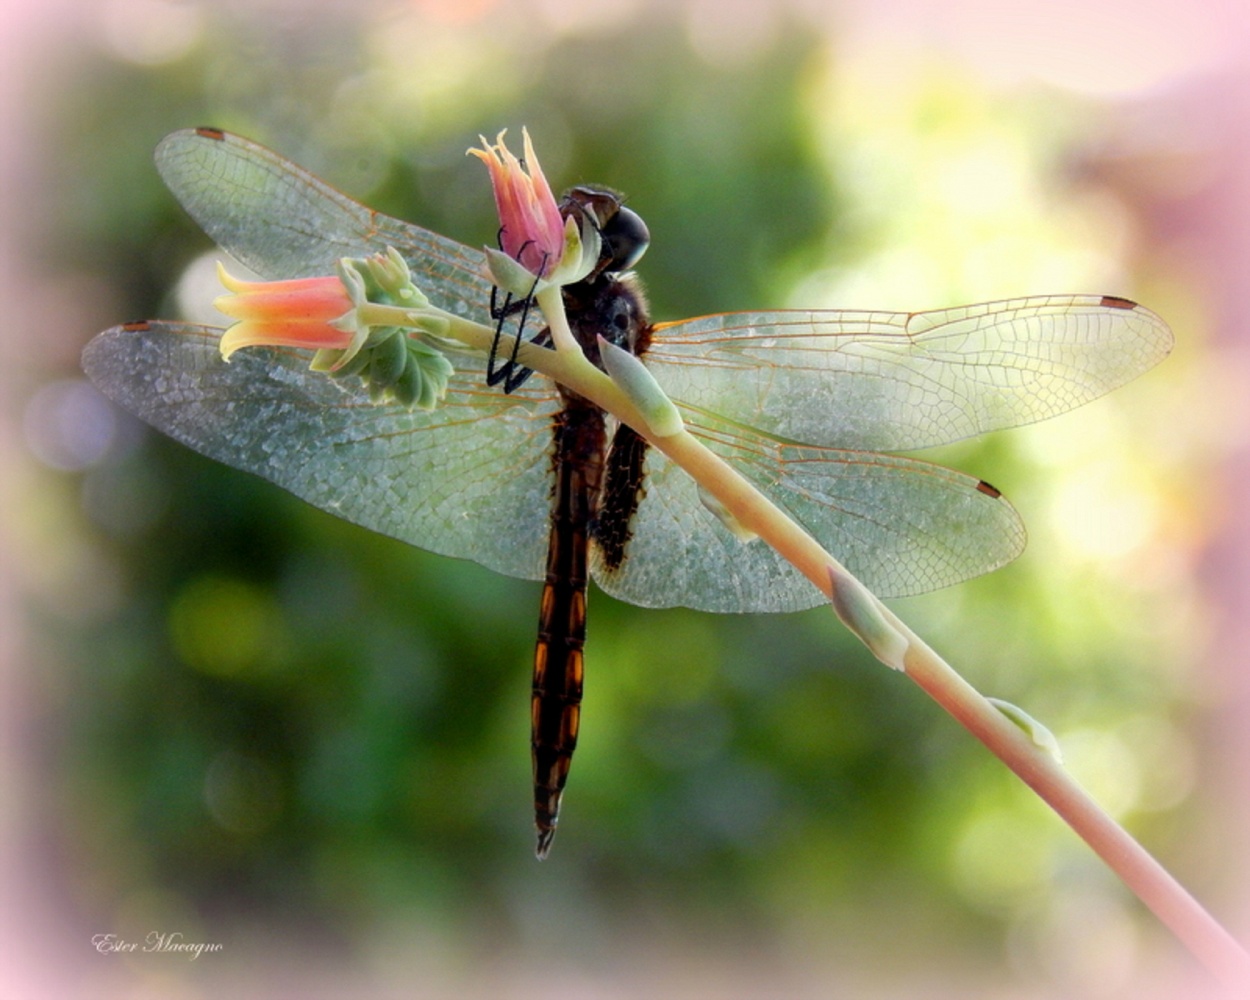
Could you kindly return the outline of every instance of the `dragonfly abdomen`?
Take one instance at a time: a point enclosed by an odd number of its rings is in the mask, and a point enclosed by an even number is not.
[[[532,703],[532,746],[537,854],[541,859],[548,853],[556,828],[562,794],[577,741],[583,686],[583,652],[586,630],[587,568],[588,543],[602,482],[605,444],[604,418],[598,410],[581,400],[569,400],[555,422],[553,513],[534,667]]]

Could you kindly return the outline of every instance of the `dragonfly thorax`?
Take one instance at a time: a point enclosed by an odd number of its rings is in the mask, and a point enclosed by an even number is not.
[[[589,360],[597,366],[602,367],[598,345],[598,336],[636,355],[644,353],[650,343],[649,309],[641,284],[633,274],[621,275],[605,272],[595,279],[566,286],[563,290],[565,306],[571,330]]]

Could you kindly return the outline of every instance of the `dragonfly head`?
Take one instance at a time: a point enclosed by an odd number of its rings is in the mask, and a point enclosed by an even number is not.
[[[638,214],[624,206],[622,196],[607,189],[579,186],[570,189],[564,194],[559,207],[563,218],[574,217],[591,221],[599,232],[603,242],[599,263],[591,277],[604,272],[624,271],[634,266],[646,251],[650,238],[648,227]]]

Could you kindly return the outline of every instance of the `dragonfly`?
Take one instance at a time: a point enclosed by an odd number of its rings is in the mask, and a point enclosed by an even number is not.
[[[531,707],[538,857],[549,851],[579,729],[588,577],[612,597],[647,608],[679,606],[719,613],[798,611],[828,601],[812,583],[766,544],[744,539],[688,475],[632,430],[540,375],[529,379],[506,365],[503,388],[493,353],[457,353],[443,404],[431,411],[373,401],[358,382],[309,371],[307,354],[282,348],[248,349],[221,361],[219,328],[167,320],[118,325],[94,337],[83,352],[84,369],[103,393],[159,430],[206,456],[262,477],[326,511],[435,553],[463,558],[510,577],[544,581]],[[564,290],[571,326],[594,361],[596,332],[636,353],[692,431],[883,598],[939,589],[996,569],[1018,556],[1026,542],[1022,520],[1000,492],[981,479],[901,454],[1048,418],[1080,406],[1143,373],[1169,353],[1173,336],[1164,322],[1147,308],[1112,294],[1034,296],[925,312],[786,310],[726,313],[652,324],[631,267],[645,245],[646,226],[610,192],[578,187],[565,196],[562,213],[595,209],[605,253],[590,277]],[[330,274],[338,260],[396,248],[433,305],[485,325],[503,323],[482,251],[367,208],[263,146],[215,128],[176,131],[157,146],[156,165],[166,184],[199,225],[232,257],[269,280]]]

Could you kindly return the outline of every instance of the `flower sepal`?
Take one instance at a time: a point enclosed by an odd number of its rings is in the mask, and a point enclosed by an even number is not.
[[[394,327],[382,327],[387,332],[371,336],[377,325],[369,323],[368,306],[374,304],[416,309],[428,308],[428,298],[412,283],[410,271],[406,262],[393,247],[388,246],[385,251],[366,258],[341,258],[337,265],[338,273],[353,308],[330,323],[351,337],[346,347],[336,353],[331,349],[319,351],[312,366],[316,370],[333,372],[345,366],[368,344],[376,344],[390,335]]]
[[[502,291],[520,300],[537,293],[546,283],[525,268],[522,264],[502,251],[485,245],[483,249],[486,259],[490,281]]]
[[[552,275],[552,283],[563,285],[579,282],[588,276],[599,263],[602,252],[602,237],[599,230],[588,216],[583,216],[580,226],[571,215],[566,222],[565,235],[565,248],[560,265]]]
[[[444,397],[454,368],[444,354],[435,347],[408,335],[407,331],[398,327],[377,327],[372,330],[365,344],[345,362],[340,357],[346,352],[333,350],[318,351],[310,367],[336,378],[360,376],[374,402],[392,400],[406,406],[432,411]]]
[[[391,305],[412,309],[423,309],[429,306],[429,300],[413,282],[407,262],[394,247],[388,246],[385,250],[364,258],[340,258],[337,269],[354,305],[358,308],[368,303]]]

